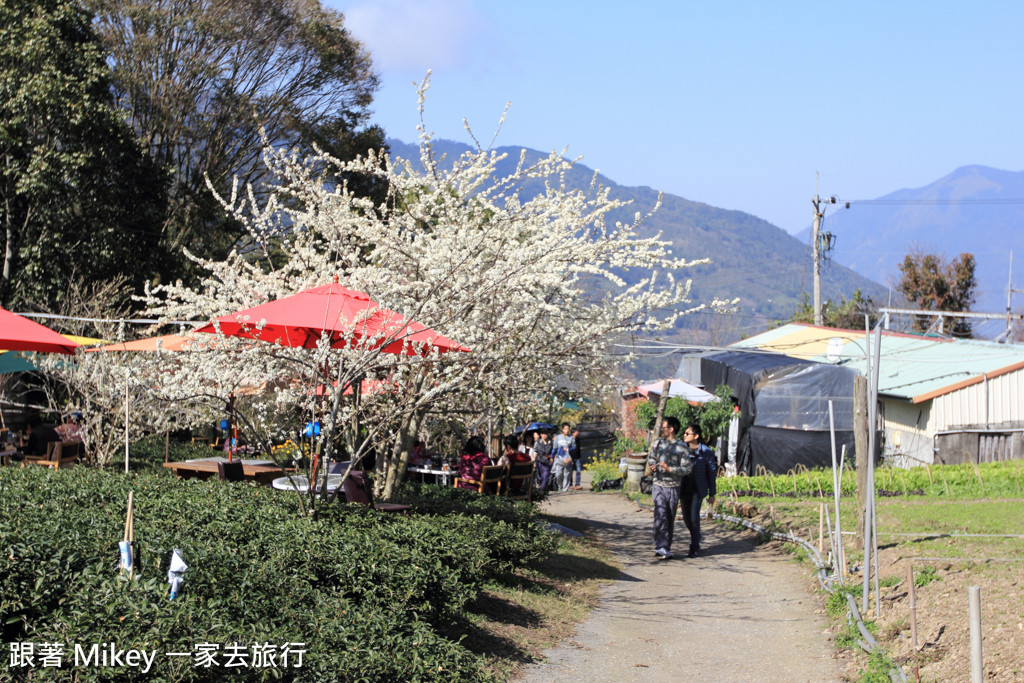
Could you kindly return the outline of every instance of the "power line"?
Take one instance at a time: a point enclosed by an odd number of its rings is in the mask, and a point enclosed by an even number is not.
[[[845,201],[847,205],[859,204],[876,205],[1009,205],[1024,204],[1024,199],[1009,198],[1005,199],[994,199],[887,199],[853,200]]]

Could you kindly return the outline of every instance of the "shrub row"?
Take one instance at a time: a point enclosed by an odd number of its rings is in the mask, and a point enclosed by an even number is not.
[[[955,465],[922,466],[908,469],[880,467],[875,470],[876,489],[882,495],[922,495],[958,498],[993,497],[1020,497],[1024,491],[1024,470],[1018,460],[1009,462]],[[791,472],[786,474],[748,477],[743,475],[719,483],[719,493],[728,493],[734,489],[738,495],[760,495],[809,497],[834,495],[831,469],[804,470],[800,472]],[[841,495],[853,495],[856,491],[856,471],[845,469],[841,484]]]
[[[0,469],[0,626],[5,643],[55,643],[65,645],[64,667],[8,670],[16,678],[31,674],[31,680],[219,680],[229,674],[232,680],[479,680],[486,677],[478,656],[440,634],[439,627],[459,618],[462,609],[490,576],[547,554],[555,544],[530,505],[431,487],[405,489],[402,495],[424,512],[411,515],[384,515],[363,507],[338,505],[316,520],[300,517],[294,496],[253,485],[178,480],[162,476],[112,474],[79,467],[55,472],[38,468]],[[249,666],[230,669],[195,666],[195,659],[165,656],[169,652],[194,652],[199,644],[282,645],[289,642],[304,642],[303,668]],[[71,653],[75,643],[86,646],[112,642],[122,647],[158,651],[154,672],[74,666]],[[135,491],[135,539],[142,566],[131,581],[119,573],[117,543],[123,536],[128,491]],[[170,552],[180,547],[189,566],[181,596],[170,602],[166,578]]]

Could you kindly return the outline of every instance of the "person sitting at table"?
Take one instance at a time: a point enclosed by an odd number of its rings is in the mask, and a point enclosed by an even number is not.
[[[83,427],[81,424],[81,413],[72,413],[67,415],[63,424],[55,428],[55,432],[65,441],[83,441]]]
[[[42,424],[38,417],[33,417],[28,420],[25,434],[26,436],[23,451],[25,455],[34,456],[45,456],[47,451],[47,445],[49,442],[60,441],[61,438],[53,427]]]
[[[416,440],[410,455],[410,464],[417,466],[426,465],[430,465],[430,458],[426,451],[423,440]]]
[[[478,436],[472,436],[467,441],[459,464],[459,479],[479,480],[484,467],[491,465],[483,440]],[[471,483],[459,481],[460,487],[470,489],[476,488]]]
[[[519,445],[519,441],[517,437],[513,435],[508,435],[503,438],[504,450],[500,457],[493,463],[498,466],[508,467],[518,455],[517,449]]]

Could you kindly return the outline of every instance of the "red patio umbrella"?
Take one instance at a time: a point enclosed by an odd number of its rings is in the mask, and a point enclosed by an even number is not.
[[[48,328],[24,317],[0,308],[0,350],[50,352],[68,354],[74,354],[74,349],[81,345]]]
[[[382,352],[417,356],[427,347],[443,352],[470,350],[435,331],[407,319],[399,313],[381,307],[364,293],[348,289],[336,283],[305,290],[290,296],[220,317],[216,320],[224,335],[257,339],[292,347],[315,348],[322,334],[331,334],[331,348],[345,348],[367,343],[372,349],[383,343]],[[214,323],[196,329],[197,332],[216,333]]]

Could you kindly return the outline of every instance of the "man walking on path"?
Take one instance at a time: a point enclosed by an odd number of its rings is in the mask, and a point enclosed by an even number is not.
[[[692,558],[697,556],[702,538],[700,522],[700,509],[703,498],[709,495],[709,505],[713,506],[715,502],[717,465],[713,451],[701,442],[702,434],[699,425],[691,423],[683,433],[683,440],[689,448],[689,458],[692,464],[692,473],[682,479],[681,496],[683,520],[690,533],[690,543],[688,557]]]
[[[691,472],[692,468],[687,445],[675,439],[681,425],[677,418],[670,416],[664,418],[661,427],[659,440],[653,446],[648,459],[648,467],[652,473],[652,490],[654,513],[654,536],[655,552],[658,556],[667,559],[672,557],[671,549],[676,511],[682,478]]]
[[[552,471],[557,490],[564,492],[570,490],[573,462],[570,454],[576,445],[576,440],[571,434],[570,424],[566,422],[561,425],[561,433],[553,439],[553,455],[554,463]]]

